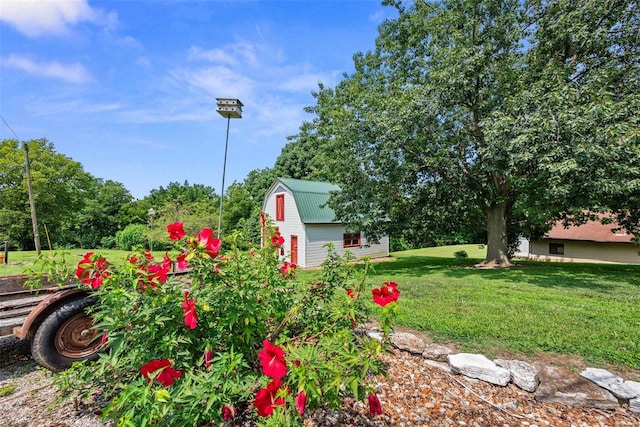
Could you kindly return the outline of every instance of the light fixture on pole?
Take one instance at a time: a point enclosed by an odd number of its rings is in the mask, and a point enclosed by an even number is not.
[[[220,239],[221,233],[224,187],[225,183],[226,164],[229,133],[230,118],[242,118],[242,109],[243,105],[238,99],[230,98],[216,98],[217,102],[217,107],[216,111],[221,115],[227,119],[227,125],[225,145],[223,166],[222,179],[222,183],[220,199],[219,218],[217,235]]]

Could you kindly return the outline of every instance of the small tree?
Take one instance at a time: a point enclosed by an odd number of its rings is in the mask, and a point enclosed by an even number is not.
[[[117,247],[122,250],[130,250],[134,247],[138,246],[145,247],[149,245],[149,229],[147,226],[140,224],[131,224],[124,229],[116,233],[115,240]]]

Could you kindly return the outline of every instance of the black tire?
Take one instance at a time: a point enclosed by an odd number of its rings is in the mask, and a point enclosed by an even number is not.
[[[85,297],[68,301],[53,310],[43,321],[36,330],[31,343],[31,353],[35,361],[40,365],[54,372],[62,371],[70,367],[73,362],[88,360],[96,360],[101,349],[99,332],[93,329],[93,323],[91,318],[84,309],[96,303],[96,298],[91,296]]]

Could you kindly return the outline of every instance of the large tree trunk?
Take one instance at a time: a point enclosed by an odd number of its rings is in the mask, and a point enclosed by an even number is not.
[[[508,238],[507,225],[508,209],[506,203],[501,203],[495,205],[489,206],[484,209],[487,223],[487,252],[486,259],[477,266],[486,267],[510,267],[512,265],[508,257]]]

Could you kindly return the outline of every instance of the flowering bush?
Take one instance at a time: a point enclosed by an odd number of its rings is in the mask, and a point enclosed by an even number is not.
[[[220,241],[210,229],[204,229],[196,236],[186,236],[181,223],[170,224],[167,229],[173,247],[159,262],[148,252],[138,250],[129,255],[123,267],[117,269],[98,254],[88,252],[77,266],[76,275],[81,282],[93,289],[99,300],[92,314],[107,349],[96,362],[77,364],[60,376],[57,383],[70,395],[109,401],[102,414],[120,426],[160,425],[164,426],[211,425],[241,417],[266,426],[302,425],[303,418],[317,407],[340,409],[345,397],[368,400],[372,417],[382,413],[382,405],[367,382],[368,375],[383,373],[383,367],[377,357],[384,349],[384,345],[355,330],[367,319],[369,304],[362,297],[368,266],[355,268],[350,254],[338,256],[330,245],[320,281],[309,285],[296,281],[296,266],[282,259],[283,239],[262,215],[263,246],[240,250],[248,245],[240,233],[232,236],[231,250],[222,254]],[[400,294],[395,283],[388,282],[372,292],[373,301],[383,308],[382,324],[387,333]],[[190,270],[188,275],[171,275],[173,264]]]

